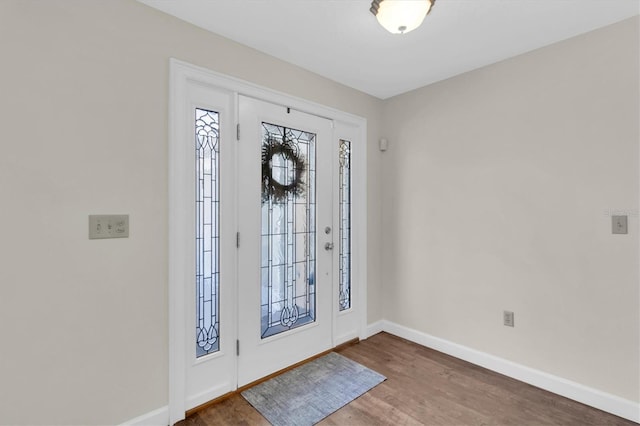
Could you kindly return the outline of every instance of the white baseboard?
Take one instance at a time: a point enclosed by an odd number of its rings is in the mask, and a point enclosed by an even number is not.
[[[537,370],[443,339],[385,320],[369,325],[368,330],[375,331],[381,326],[381,330],[444,353],[543,389],[579,402],[635,422],[640,423],[640,404],[575,382]]]
[[[124,422],[121,426],[167,426],[169,423],[169,410],[168,406],[165,406],[150,412],[142,415],[128,421]]]
[[[383,331],[384,324],[388,322],[384,320],[381,320],[367,325],[364,338],[368,338]]]

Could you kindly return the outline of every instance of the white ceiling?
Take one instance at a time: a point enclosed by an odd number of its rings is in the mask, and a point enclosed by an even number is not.
[[[141,2],[201,27],[351,87],[383,99],[553,43],[640,14],[640,0],[438,0],[420,28],[404,35],[393,35],[384,30],[369,11],[371,0],[138,0]]]

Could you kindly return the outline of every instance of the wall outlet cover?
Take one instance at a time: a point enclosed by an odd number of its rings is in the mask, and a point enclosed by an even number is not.
[[[627,222],[628,224],[627,216],[625,215],[623,216],[612,216],[612,233],[615,234],[626,234],[628,233],[628,229]]]

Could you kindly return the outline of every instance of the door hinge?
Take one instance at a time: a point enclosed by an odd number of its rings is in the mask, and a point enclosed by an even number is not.
[[[238,357],[240,353],[240,345],[239,340],[236,340],[236,351]]]
[[[236,245],[238,249],[240,246],[240,234],[238,231],[236,234]]]
[[[238,142],[240,139],[240,125],[241,124],[237,123],[236,130],[236,138]]]

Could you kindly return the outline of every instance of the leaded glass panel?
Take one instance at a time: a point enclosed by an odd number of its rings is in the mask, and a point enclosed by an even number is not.
[[[342,311],[350,308],[352,303],[351,298],[351,172],[350,168],[351,158],[351,145],[350,141],[340,140],[339,161],[339,221],[340,225],[339,230],[339,309]]]
[[[201,357],[219,350],[219,201],[219,113],[197,108],[195,112],[195,143],[196,197],[196,357]]]
[[[265,338],[315,321],[315,276],[316,266],[315,231],[316,227],[315,176],[316,134],[267,123],[262,123],[263,141],[262,145],[263,161],[262,219],[261,236],[262,241],[261,260],[261,337]]]

